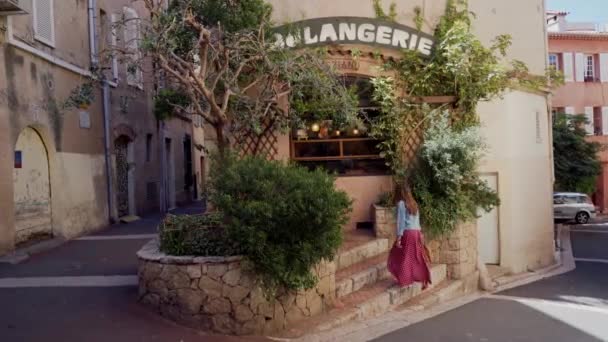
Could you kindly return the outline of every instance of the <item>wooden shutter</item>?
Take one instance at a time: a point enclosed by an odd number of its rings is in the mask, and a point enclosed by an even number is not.
[[[111,26],[110,43],[112,49],[116,49],[118,40],[118,30],[117,26],[120,19],[117,14],[111,14]],[[111,60],[112,80],[117,83],[119,79],[118,68],[118,60],[115,52],[112,52]]]
[[[573,57],[573,53],[571,52],[567,52],[563,53],[563,68],[565,80],[567,82],[574,82],[574,70]]]
[[[593,107],[585,107],[585,115],[588,121],[588,122],[585,126],[588,135],[594,135],[594,112]]]
[[[585,80],[585,73],[587,65],[586,64],[586,59],[584,54],[582,53],[576,53],[575,56],[575,62],[576,82],[584,82]]]
[[[604,135],[608,135],[608,107],[602,107],[602,134]]]
[[[600,62],[599,64],[600,78],[601,82],[608,82],[608,53],[601,53],[599,58]]]
[[[54,0],[33,0],[33,17],[34,23],[33,23],[35,35],[35,39],[54,48],[55,43],[54,20]]]
[[[140,62],[140,49],[139,51],[140,27],[139,18],[136,11],[133,9],[128,7],[124,7],[124,15],[125,19],[124,36],[125,41],[124,44],[131,57],[131,64]],[[127,65],[127,83],[130,85],[141,86],[141,70],[129,70],[131,65]]]

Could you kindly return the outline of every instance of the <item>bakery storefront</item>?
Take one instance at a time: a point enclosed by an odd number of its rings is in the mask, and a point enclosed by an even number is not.
[[[370,226],[372,222],[370,209],[381,193],[390,190],[391,182],[388,168],[377,146],[381,142],[369,136],[369,123],[379,115],[378,104],[373,101],[373,87],[370,79],[381,74],[380,66],[389,58],[397,58],[403,49],[413,50],[425,56],[429,56],[435,42],[432,36],[399,23],[370,18],[341,16],[311,19],[294,22],[286,26],[278,28],[275,34],[278,44],[285,48],[306,47],[313,48],[322,46],[328,49],[328,62],[341,74],[341,78],[346,87],[356,89],[359,100],[359,113],[360,125],[346,129],[340,129],[333,126],[331,121],[314,122],[304,129],[295,130],[289,137],[289,159],[309,168],[323,168],[338,175],[337,186],[348,193],[354,201],[351,219],[345,229],[350,230]]]
[[[462,242],[471,244],[469,250],[479,250],[480,261],[505,267],[516,273],[553,263],[552,182],[552,149],[547,94],[513,89],[500,99],[479,104],[478,112],[482,125],[481,131],[490,147],[478,171],[499,194],[501,205],[488,217],[473,223]],[[339,72],[347,85],[357,85],[362,122],[379,114],[372,97],[371,78],[384,75],[381,67],[386,60],[401,58],[404,48],[429,56],[437,41],[432,37],[438,21],[445,13],[446,1],[412,0],[394,0],[397,16],[391,21],[378,19],[372,0],[337,0],[329,2],[322,0],[270,0],[273,10],[273,21],[277,24],[276,39],[284,47],[322,47],[328,51],[328,60]],[[369,137],[367,125],[339,131],[329,122],[314,122],[304,129],[293,131],[290,135],[278,136],[275,150],[277,159],[290,160],[311,168],[322,167],[337,174],[336,186],[347,192],[353,201],[353,211],[344,231],[367,227],[373,222],[373,205],[380,195],[392,189],[392,178],[376,146],[379,142]],[[543,24],[542,1],[515,0],[510,2],[495,0],[469,0],[469,9],[475,13],[474,34],[489,47],[496,35],[511,34],[513,42],[507,58],[523,61],[534,75],[544,75],[546,66],[546,37]],[[474,271],[477,260],[477,251],[468,257],[467,267]],[[392,2],[380,1],[387,11]],[[421,14],[422,22],[416,23],[416,11]],[[518,26],[513,28],[512,20],[516,15]]]

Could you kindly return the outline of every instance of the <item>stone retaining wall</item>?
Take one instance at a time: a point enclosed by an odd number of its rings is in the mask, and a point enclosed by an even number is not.
[[[431,254],[432,262],[437,263],[447,264],[448,268],[448,277],[451,279],[463,279],[468,276],[475,273],[477,269],[477,256],[478,252],[477,241],[477,227],[475,222],[460,224],[455,231],[444,237],[428,242],[428,247]]]
[[[289,325],[302,319],[322,313],[330,306],[335,297],[335,266],[333,262],[320,264],[315,270],[320,280],[315,289],[297,294],[282,294],[275,300],[268,300],[258,285],[254,276],[243,268],[241,257],[174,257],[160,253],[157,240],[153,240],[145,246],[137,254],[140,261],[139,272],[139,298],[141,302],[155,310],[167,318],[190,327],[216,333],[237,335],[266,334],[283,330]]]

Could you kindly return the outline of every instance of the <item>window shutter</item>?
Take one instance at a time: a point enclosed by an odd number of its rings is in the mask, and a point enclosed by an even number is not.
[[[608,135],[608,107],[602,107],[602,134],[604,135]]]
[[[601,53],[600,56],[599,71],[600,69],[600,78],[601,82],[608,82],[608,53]]]
[[[54,47],[55,43],[54,26],[53,0],[33,0],[33,12],[35,39],[47,45]]]
[[[574,115],[575,113],[575,108],[573,107],[565,107],[565,113],[569,115]]]
[[[112,14],[111,19],[111,33],[110,42],[112,50],[117,48],[118,34],[117,24],[120,20],[118,14]],[[115,52],[112,52],[111,61],[112,74],[112,78],[114,82],[118,82],[119,78],[118,69],[118,62],[117,57]]]
[[[126,6],[124,9],[125,24],[124,35],[125,41],[124,43],[125,47],[131,55],[132,63],[139,63],[140,56],[139,45],[140,34],[139,33],[139,18],[135,10]],[[127,64],[127,83],[130,85],[141,86],[141,70],[128,70],[132,68]]]
[[[585,115],[588,121],[588,122],[585,126],[588,135],[594,135],[594,112],[593,107],[585,107]]]
[[[582,53],[577,53],[575,54],[576,76],[576,81],[579,82],[584,82],[585,80],[586,60],[585,55]]]
[[[573,57],[573,53],[571,52],[566,52],[564,53],[563,54],[563,68],[565,80],[567,82],[573,82],[574,80],[574,70]]]

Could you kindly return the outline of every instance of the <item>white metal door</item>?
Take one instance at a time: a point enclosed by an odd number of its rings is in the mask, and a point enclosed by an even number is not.
[[[481,217],[479,218],[477,223],[478,235],[478,244],[479,254],[481,261],[487,264],[494,264],[498,265],[500,262],[500,251],[499,228],[498,209],[494,208],[490,213],[480,210]],[[497,175],[482,175],[481,177],[489,186],[493,190],[497,192],[498,188],[498,184]]]

